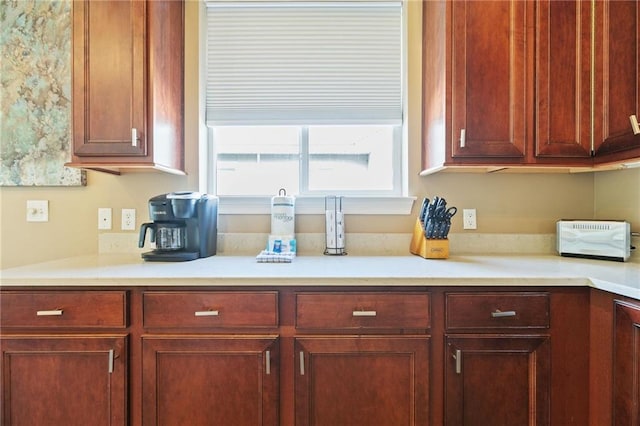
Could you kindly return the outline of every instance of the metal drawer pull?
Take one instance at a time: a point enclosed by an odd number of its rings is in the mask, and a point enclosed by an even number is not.
[[[496,310],[496,311],[491,313],[492,318],[511,317],[516,316],[516,311],[505,311]]]
[[[640,123],[639,125],[638,119],[636,115],[632,115],[629,117],[632,128],[633,134],[636,135],[640,134]]]
[[[456,374],[461,374],[462,362],[462,357],[461,350],[457,349],[456,349],[455,353],[452,357],[456,360],[455,369]]]
[[[59,316],[63,315],[63,310],[61,309],[57,309],[55,310],[47,310],[37,311],[36,314],[38,316]]]
[[[305,375],[304,360],[304,352],[302,351],[299,352],[300,362],[300,375]]]
[[[265,353],[266,363],[266,374],[269,375],[270,375],[270,351],[267,350]]]
[[[352,316],[355,317],[375,317],[377,314],[377,312],[373,310],[374,311],[365,311],[363,310],[359,311],[355,310],[352,312]]]
[[[195,314],[196,317],[207,316],[219,316],[219,311],[217,310],[210,310],[206,311],[196,311]]]

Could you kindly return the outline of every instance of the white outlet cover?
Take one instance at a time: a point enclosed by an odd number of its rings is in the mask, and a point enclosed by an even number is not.
[[[110,230],[112,227],[112,208],[98,208],[98,229],[103,230]]]
[[[136,230],[136,213],[135,209],[121,209],[121,230]]]
[[[27,200],[26,207],[26,222],[48,222],[48,200]]]

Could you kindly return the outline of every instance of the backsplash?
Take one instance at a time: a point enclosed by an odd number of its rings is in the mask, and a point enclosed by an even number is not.
[[[517,254],[524,255],[555,254],[555,234],[465,234],[457,233],[449,236],[451,254]],[[353,233],[346,236],[346,252],[351,255],[360,256],[396,256],[409,255],[409,247],[412,234],[404,233],[376,234],[372,233]],[[231,256],[251,256],[256,255],[265,248],[268,234],[264,233],[218,233],[217,254]],[[137,246],[138,234],[128,233],[100,233],[99,238],[99,254],[136,253],[148,251],[149,247],[141,249]],[[323,233],[302,233],[296,235],[299,255],[322,255],[325,247],[325,237]]]

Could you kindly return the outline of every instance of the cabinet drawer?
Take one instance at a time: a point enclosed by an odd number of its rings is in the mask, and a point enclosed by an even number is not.
[[[54,291],[40,292],[22,291],[20,292],[1,292],[1,312],[0,316],[2,327],[58,327],[81,328],[121,328],[127,326],[126,291],[87,291],[83,292],[63,291]]]
[[[383,329],[388,328],[425,329],[430,328],[430,298],[428,293],[394,293],[390,294],[372,293],[301,293],[296,295],[296,328],[303,329]]]
[[[510,328],[549,328],[550,302],[548,293],[540,292],[497,292],[495,293],[450,293],[446,295],[446,326],[448,330],[457,329]]]
[[[278,323],[278,297],[277,292],[146,292],[143,296],[143,319],[145,327],[173,328],[248,327],[276,327]]]

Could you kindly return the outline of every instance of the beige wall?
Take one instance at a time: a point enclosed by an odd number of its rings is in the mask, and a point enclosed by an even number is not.
[[[592,174],[439,174],[419,178],[420,164],[420,2],[409,2],[410,59],[409,64],[409,142],[410,194],[419,197],[439,195],[446,197],[450,205],[478,210],[478,231],[462,231],[460,219],[454,220],[452,232],[505,233],[553,233],[555,221],[560,218],[601,218],[626,219],[636,224],[634,231],[640,230],[640,169]],[[175,190],[198,190],[198,139],[202,129],[199,114],[200,92],[198,88],[198,3],[189,0],[187,4],[186,65],[185,128],[187,176],[135,173],[118,176],[89,172],[87,186],[75,188],[0,187],[0,268],[83,254],[98,253],[97,208],[113,207],[113,230],[99,232],[120,232],[120,208],[136,208],[138,226],[147,219],[147,201],[151,196]],[[360,216],[347,218],[347,231],[356,233],[411,233],[418,206],[414,206],[414,214],[407,216]],[[219,232],[269,232],[269,216],[244,216],[220,216]],[[50,219],[45,223],[27,223],[25,219],[27,199],[49,199]],[[324,232],[323,218],[314,214],[297,217],[296,232]]]

